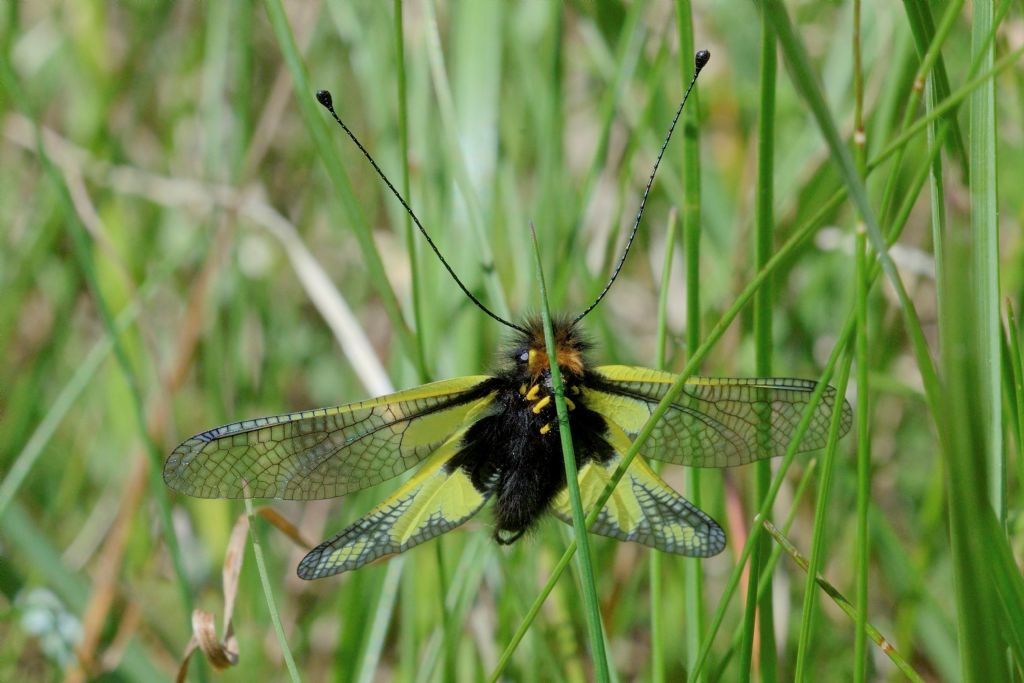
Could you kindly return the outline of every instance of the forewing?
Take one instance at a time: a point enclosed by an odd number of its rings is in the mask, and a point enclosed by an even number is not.
[[[432,455],[412,479],[376,508],[340,533],[312,550],[298,566],[298,575],[304,579],[316,579],[351,570],[383,557],[403,552],[423,542],[453,529],[472,517],[485,503],[491,493],[477,490],[469,477],[461,467],[448,472],[445,465],[456,453],[462,438],[463,431],[455,435]]]
[[[780,378],[746,379],[694,377],[689,380],[681,394],[654,428],[642,451],[647,457],[676,464],[697,467],[731,467],[783,454],[789,445],[804,410],[817,383],[809,380]],[[635,437],[676,379],[675,375],[641,367],[603,366],[593,371],[593,380],[583,391],[587,406],[621,427],[631,438]],[[838,398],[831,385],[826,390],[799,445],[799,452],[825,447],[830,419]],[[840,434],[846,434],[852,423],[852,407],[843,399]]]
[[[594,533],[624,541],[636,542],[666,552],[693,557],[708,557],[719,553],[725,546],[725,534],[716,522],[669,487],[638,455],[633,460],[590,529]],[[610,480],[629,445],[629,438],[614,425],[610,425],[612,443],[616,451],[614,457],[603,463],[591,460],[581,467],[578,476],[584,511],[589,512]],[[572,524],[571,508],[567,490],[562,490],[553,501],[552,512],[568,524]]]
[[[176,491],[201,498],[232,498],[255,497],[308,500],[340,496],[390,479],[419,463],[463,427],[487,413],[495,396],[486,376],[471,376],[433,383],[367,401],[341,406],[242,421],[209,430],[190,438],[176,448],[166,462],[163,474],[165,483]]]

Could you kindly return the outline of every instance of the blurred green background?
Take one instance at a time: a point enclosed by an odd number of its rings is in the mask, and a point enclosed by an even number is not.
[[[227,421],[345,402],[490,367],[504,331],[463,297],[365,161],[315,103],[313,91],[328,87],[342,116],[409,200],[458,273],[496,312],[517,318],[539,309],[528,224],[536,223],[553,308],[576,313],[597,294],[621,248],[660,144],[692,70],[694,46],[713,53],[658,175],[634,249],[610,295],[586,321],[596,361],[656,366],[663,336],[666,367],[678,370],[758,271],[757,239],[764,259],[805,231],[703,359],[702,375],[818,377],[834,355],[856,310],[855,228],[903,229],[863,307],[861,363],[854,363],[847,398],[869,398],[868,421],[838,444],[832,469],[801,455],[784,474],[771,517],[805,556],[816,546],[820,573],[853,603],[864,577],[868,620],[923,680],[1022,680],[1021,507],[1023,385],[1016,322],[1024,281],[1022,7],[1011,3],[867,3],[858,27],[855,3],[554,2],[326,0],[322,2],[41,2],[0,6],[0,669],[2,680],[172,679],[189,637],[191,609],[212,611],[223,630],[220,568],[241,502],[184,500],[162,487],[161,461],[182,438]],[[293,575],[303,550],[259,518],[254,525],[289,651],[303,680],[479,680],[490,675],[572,533],[554,520],[511,548],[493,546],[486,511],[479,519],[396,560],[309,585]],[[727,529],[729,548],[700,563],[647,550],[591,537],[610,666],[619,680],[683,680],[693,669],[703,640],[711,648],[699,680],[905,680],[907,675],[870,639],[863,659],[855,656],[855,623],[784,553],[765,583],[774,611],[756,630],[737,563],[772,470],[752,467],[700,473],[700,504]],[[508,681],[585,680],[594,676],[577,575],[564,574],[503,672]],[[192,662],[190,680],[283,680],[289,676],[249,543],[234,614],[238,664],[222,673]],[[312,542],[325,538],[364,513],[395,486],[392,482],[335,502],[274,504]],[[690,472],[667,466],[662,475],[681,491],[695,486]],[[857,495],[870,487],[866,532],[857,534]],[[674,209],[681,219],[669,260],[665,248]],[[870,445],[871,468],[858,470],[857,444]],[[852,143],[862,120],[865,146]]]

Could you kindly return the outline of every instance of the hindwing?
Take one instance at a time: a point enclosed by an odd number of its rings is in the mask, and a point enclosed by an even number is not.
[[[450,469],[445,466],[457,453],[466,430],[460,430],[434,452],[413,477],[373,510],[337,535],[319,545],[302,560],[298,568],[298,575],[304,579],[315,579],[358,568],[379,558],[403,552],[421,543],[453,529],[472,517],[490,497],[490,491],[477,490],[464,469],[460,467]]]
[[[589,528],[590,532],[624,541],[636,542],[665,552],[696,557],[708,557],[719,553],[725,546],[725,534],[715,521],[668,486],[647,464],[641,456],[635,456],[593,524]],[[609,440],[616,454],[605,462],[589,460],[579,469],[578,478],[585,515],[590,512],[621,462],[631,442],[626,434],[614,424],[609,424]],[[572,520],[568,490],[562,490],[553,501],[551,511],[571,526]]]

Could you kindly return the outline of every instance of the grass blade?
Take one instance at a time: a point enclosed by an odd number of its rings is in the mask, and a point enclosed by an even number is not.
[[[855,250],[857,327],[856,340],[856,380],[857,392],[856,409],[857,469],[857,512],[856,565],[856,628],[854,636],[854,680],[861,683],[867,679],[866,638],[866,623],[868,604],[868,566],[870,557],[868,527],[868,513],[870,502],[870,492],[871,462],[869,420],[869,372],[867,310],[869,285],[867,269],[866,236],[863,230],[857,229]]]
[[[113,348],[113,338],[108,334],[94,345],[52,404],[46,415],[38,424],[25,446],[14,460],[0,484],[0,523],[9,506],[14,500],[20,487],[43,452],[46,445],[61,422]],[[140,291],[138,299],[127,307],[115,320],[113,334],[121,334],[135,320],[142,302],[146,299],[146,291]]]
[[[759,113],[758,124],[758,173],[755,210],[754,260],[756,270],[764,267],[770,257],[774,240],[774,147],[775,127],[777,52],[775,31],[763,9],[760,13],[761,32]],[[748,576],[746,612],[744,618],[744,638],[741,650],[740,675],[749,678],[753,651],[755,607],[758,618],[756,632],[759,638],[762,681],[774,681],[777,676],[776,648],[774,633],[774,601],[770,576],[761,574],[772,552],[768,538],[763,538],[752,553]],[[755,376],[766,377],[772,375],[772,299],[771,282],[767,281],[755,294],[753,304],[753,331],[755,350]],[[766,460],[756,463],[754,474],[754,501],[759,507],[765,499],[771,484],[771,463]],[[758,590],[762,578],[767,579],[763,593]],[[768,421],[762,421],[762,429],[768,429]]]
[[[1005,524],[1006,515],[1004,450],[1002,440],[1001,386],[1002,376],[1000,343],[999,238],[997,191],[997,159],[995,81],[988,80],[972,93],[969,99],[969,137],[971,228],[974,279],[972,285],[977,321],[978,349],[981,354],[976,408],[986,431],[988,482],[988,496],[999,520]],[[973,4],[972,49],[981,56],[980,68],[990,70],[994,63],[995,48],[987,39],[993,28],[994,0],[982,0]]]
[[[395,57],[397,76],[399,146],[402,164],[401,175],[401,184],[403,195],[407,198],[411,198],[409,168],[407,90],[404,39],[404,16],[402,0],[394,0],[393,6],[395,43]],[[416,232],[415,234],[411,217],[406,211],[404,218],[405,240],[410,270],[410,295],[415,335],[416,363],[421,382],[428,382],[431,376],[426,359],[424,344],[424,330],[420,288],[421,284]]]
[[[681,136],[680,148],[683,164],[683,204],[682,219],[685,263],[686,295],[686,350],[688,355],[698,348],[701,340],[700,250],[702,229],[701,224],[700,107],[699,88],[695,86],[691,93],[692,100],[683,116],[683,129],[686,133]],[[688,670],[693,666],[703,633],[705,619],[703,566],[700,559],[686,557],[683,561],[684,579],[686,662]],[[683,86],[689,85],[685,79],[697,49],[693,37],[692,3],[687,0],[676,0],[676,26],[679,42],[680,73],[684,77]],[[697,469],[687,469],[684,481],[684,495],[697,507],[702,506],[701,475]]]
[[[856,170],[849,150],[841,139],[811,66],[805,47],[796,33],[782,4],[776,0],[772,0],[763,4],[774,25],[791,74],[791,79],[812,112],[848,189],[850,196],[865,223],[868,235],[883,271],[896,291],[922,379],[931,405],[937,405],[938,380],[925,337],[914,305],[887,250],[886,242],[867,197],[867,191]]]
[[[918,674],[892,644],[887,641],[876,628],[868,624],[867,629],[868,634],[872,639],[906,677],[915,683],[923,683],[924,679]],[[810,563],[797,550],[768,520],[764,520],[762,524],[766,530],[797,564],[802,569],[807,573]],[[853,608],[847,599],[831,584],[819,576],[814,576],[814,581],[833,601],[839,607],[851,618],[855,617]]]
[[[649,562],[651,651],[651,669],[650,676],[653,683],[659,683],[665,680],[664,628],[663,589],[662,581],[663,559],[661,552],[651,553]],[[667,326],[667,310],[671,271],[675,253],[677,210],[673,207],[670,213],[666,232],[662,273],[658,304],[656,367],[661,370],[665,369]],[[660,470],[660,464],[652,463],[656,471]]]
[[[597,597],[587,529],[589,525],[585,520],[577,476],[577,467],[560,369],[558,363],[552,322],[547,299],[547,292],[542,267],[540,249],[532,222],[531,233],[533,239],[543,323],[551,376],[552,390],[558,416],[559,431],[566,473],[567,488],[571,505],[576,546],[581,550],[578,557],[586,619],[595,673],[598,681],[605,683],[611,679],[605,650],[603,630],[599,603]],[[603,506],[603,500],[595,505],[592,515],[599,513]]]
[[[836,449],[838,442],[841,412],[837,410],[832,415],[822,468],[815,511],[811,556],[808,564],[801,621],[798,637],[794,680],[798,682],[806,680],[808,656],[811,646],[812,626],[817,594],[814,584],[823,560],[826,531],[826,516],[831,494]],[[848,354],[845,360],[840,361],[839,376],[836,387],[837,397],[845,396],[853,354]]]
[[[328,202],[332,209],[340,208],[342,213],[336,217],[336,223],[350,226],[357,239],[369,277],[379,295],[406,354],[411,360],[418,357],[416,341],[404,318],[379,253],[371,235],[368,223],[336,148],[329,135],[327,125],[314,101],[314,89],[310,86],[301,54],[296,43],[286,14],[280,0],[265,0],[266,9],[280,49],[293,82],[297,101],[306,126],[314,140],[316,148],[340,199],[340,207],[334,202]]]
[[[249,518],[249,526],[253,547],[254,557],[258,568],[258,572],[266,603],[288,672],[293,683],[298,683],[302,680],[287,642],[280,616],[277,609],[265,563],[262,548],[254,522],[254,513],[251,498],[247,496],[244,500],[246,511]]]

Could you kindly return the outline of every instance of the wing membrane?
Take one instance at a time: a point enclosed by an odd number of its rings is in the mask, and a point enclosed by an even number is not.
[[[698,557],[708,557],[719,553],[725,546],[725,534],[716,522],[669,487],[638,455],[633,460],[590,529],[594,533],[624,541],[636,542],[670,553]],[[603,464],[590,460],[579,470],[578,477],[584,510],[590,512],[620,462],[630,443],[628,437],[615,426],[610,424],[615,456]],[[572,524],[571,510],[567,490],[562,490],[552,503],[552,512],[568,524]]]
[[[755,379],[697,378],[689,380],[681,395],[656,425],[643,450],[647,457],[676,464],[697,467],[731,467],[782,454],[789,445],[803,412],[817,383],[809,380],[775,378]],[[635,437],[676,378],[673,374],[638,367],[605,366],[595,369],[593,385],[583,391],[588,406],[619,426],[631,437]],[[828,386],[799,445],[800,452],[825,447],[830,419],[838,398],[834,389]],[[848,431],[852,422],[852,408],[842,400],[841,435]]]
[[[443,465],[456,454],[462,431],[435,452],[415,476],[390,497],[365,516],[309,553],[298,566],[298,574],[301,578],[311,580],[358,568],[379,558],[403,552],[421,543],[453,529],[472,517],[485,503],[491,493],[478,491],[463,469],[457,468],[450,472]]]
[[[201,433],[180,444],[166,461],[163,474],[167,486],[186,495],[207,498],[232,498],[255,497],[308,500],[336,497],[383,482],[420,463],[461,428],[486,414],[494,396],[485,376],[471,376],[428,384],[398,393],[358,403],[237,422]]]

